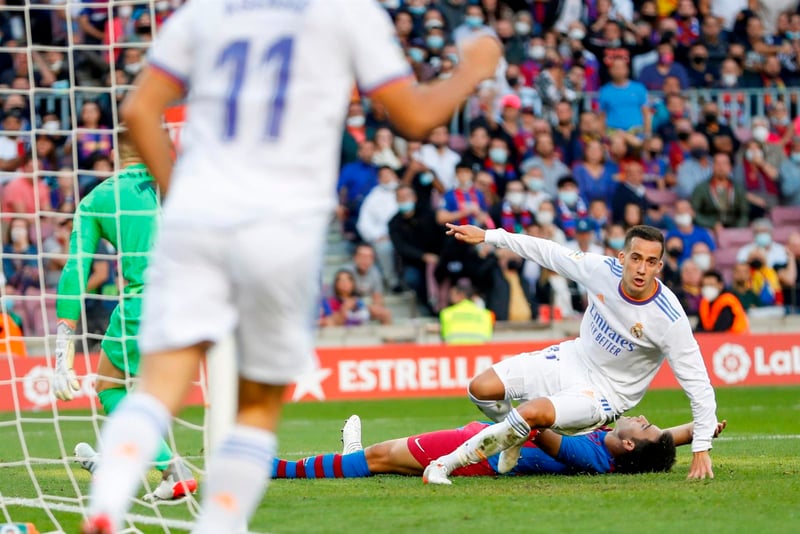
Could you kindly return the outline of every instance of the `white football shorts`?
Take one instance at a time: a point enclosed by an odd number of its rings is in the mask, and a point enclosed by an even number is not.
[[[245,226],[229,228],[207,228],[163,227],[148,270],[140,342],[143,354],[187,347],[203,341],[217,342],[233,331],[237,343],[238,373],[244,378],[266,384],[290,384],[317,365],[314,343],[314,330],[319,307],[320,267],[329,216],[299,216],[283,220],[256,221]]]
[[[494,364],[493,368],[505,387],[506,399],[519,400],[529,400],[546,396],[555,406],[555,423],[551,429],[563,434],[576,434],[587,433],[598,427],[614,421],[618,416],[601,389],[591,382],[589,370],[580,361],[574,341],[567,341],[535,352],[522,353]]]

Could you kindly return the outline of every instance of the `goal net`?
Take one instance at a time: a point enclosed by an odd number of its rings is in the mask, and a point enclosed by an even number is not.
[[[94,445],[105,415],[93,389],[101,342],[112,311],[124,290],[120,253],[102,241],[89,262],[82,263],[81,273],[88,281],[80,297],[75,368],[82,386],[73,402],[56,401],[50,390],[56,331],[56,293],[60,275],[68,256],[74,209],[85,196],[121,166],[117,155],[118,107],[146,59],[146,51],[159,28],[182,1],[91,0],[6,0],[0,14],[0,214],[2,221],[2,283],[0,287],[0,523],[31,523],[41,532],[76,532],[88,504],[90,474],[77,464],[73,447],[81,441]],[[222,420],[210,426],[206,374],[231,376],[232,369],[204,373],[201,369],[187,408],[176,421],[168,442],[200,478],[210,437],[204,428],[223,428],[232,403],[232,395],[214,404]],[[170,504],[151,505],[140,498],[162,479],[153,469],[131,510],[125,532],[178,532],[190,529],[199,508],[192,497]],[[118,229],[122,217],[113,218]]]

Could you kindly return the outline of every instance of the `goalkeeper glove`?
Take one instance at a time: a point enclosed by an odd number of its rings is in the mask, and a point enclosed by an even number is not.
[[[68,325],[65,321],[59,321],[57,327],[57,336],[55,346],[55,355],[56,361],[55,370],[52,383],[52,390],[57,399],[67,401],[72,400],[74,396],[73,392],[80,391],[80,384],[73,369],[74,355],[74,343],[73,341],[74,329]]]

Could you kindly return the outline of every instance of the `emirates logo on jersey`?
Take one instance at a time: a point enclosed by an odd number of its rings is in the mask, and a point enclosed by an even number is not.
[[[640,323],[636,323],[635,325],[631,327],[630,331],[633,336],[638,339],[640,339],[643,335],[643,325]]]

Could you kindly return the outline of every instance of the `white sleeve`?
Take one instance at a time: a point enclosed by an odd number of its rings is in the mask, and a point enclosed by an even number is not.
[[[378,217],[375,214],[378,201],[374,195],[367,195],[365,198],[359,211],[359,215],[356,223],[356,227],[360,235],[366,242],[371,243],[377,240],[382,235],[377,221]]]
[[[403,53],[396,36],[394,27],[388,14],[376,0],[347,0],[341,2],[343,21],[352,56],[356,79],[361,90],[368,94],[393,81],[412,76],[412,71]]]
[[[192,6],[198,4],[190,2],[181,7],[171,15],[161,28],[148,54],[148,64],[172,78],[187,89],[192,66],[194,44],[192,37],[194,33],[191,24]]]
[[[749,244],[741,247],[737,253],[736,259],[737,263],[746,263],[749,255],[751,251],[754,247]]]
[[[715,395],[697,342],[693,335],[689,321],[684,313],[666,332],[661,345],[674,374],[690,401],[694,424],[692,447],[693,452],[707,451],[711,449],[713,434],[716,428],[716,406]]]
[[[485,241],[498,247],[510,249],[522,257],[530,260],[567,278],[587,286],[591,286],[592,274],[595,269],[603,264],[608,258],[595,254],[575,251],[549,240],[521,234],[511,234],[502,229],[486,230]]]

